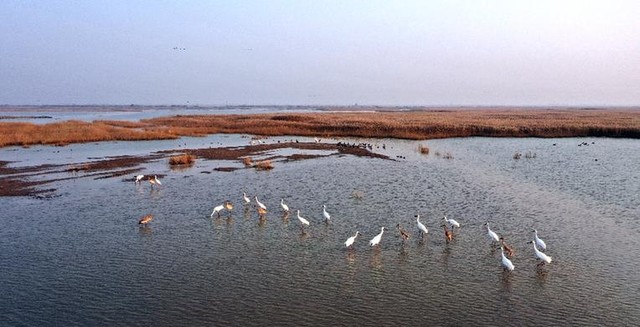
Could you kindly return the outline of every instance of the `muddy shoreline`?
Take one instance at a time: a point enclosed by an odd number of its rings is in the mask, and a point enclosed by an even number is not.
[[[293,154],[288,156],[276,155],[268,156],[263,160],[277,160],[282,163],[293,161],[314,159],[321,157],[349,155],[387,160],[392,160],[387,156],[370,151],[365,145],[348,145],[328,143],[314,143],[281,142],[270,144],[263,144],[235,147],[185,149],[166,150],[143,156],[124,156],[104,158],[96,161],[57,165],[45,165],[21,167],[9,167],[10,161],[0,161],[0,196],[30,196],[38,198],[56,197],[56,189],[50,184],[60,181],[85,178],[100,179],[122,177],[122,182],[133,182],[135,173],[143,170],[143,165],[153,161],[166,160],[173,155],[186,153],[196,156],[198,160],[217,160],[236,161],[241,164],[244,157],[263,156],[270,151],[288,148],[302,150],[316,150],[333,151],[333,153],[319,155]],[[231,172],[240,169],[252,169],[252,167],[219,167],[212,171]],[[52,175],[61,173],[67,176],[54,178]],[[152,173],[163,179],[164,174]],[[171,167],[181,169],[190,169],[190,167]],[[203,171],[200,173],[211,173],[211,171]]]

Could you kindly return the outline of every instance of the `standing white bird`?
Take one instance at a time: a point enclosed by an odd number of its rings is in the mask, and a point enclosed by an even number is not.
[[[144,177],[144,175],[137,175],[135,178],[135,182],[136,184],[140,182]]]
[[[345,247],[350,248],[348,247],[352,246],[355,240],[359,234],[359,233],[360,232],[356,231],[355,235],[348,238],[345,243]]]
[[[308,220],[300,216],[300,210],[297,210],[297,217],[301,224],[301,229],[304,234],[304,225],[309,226],[310,224]]]
[[[211,217],[213,217],[213,215],[217,213],[217,216],[220,217],[220,212],[225,208],[225,204],[214,207],[214,208],[211,214]]]
[[[418,228],[421,232],[421,236],[424,237],[428,232],[428,230],[425,225],[420,222],[420,217],[419,215],[415,215],[417,223],[417,226]]]
[[[446,215],[445,217],[444,215],[444,221],[450,225],[452,229],[454,227],[460,228],[460,225],[456,220],[452,219],[447,219]]]
[[[484,224],[487,226],[487,234],[490,240],[494,242],[499,242],[499,236],[494,232],[490,229],[489,224],[488,222]]]
[[[283,199],[281,199],[281,203],[280,203],[282,208],[285,213],[288,213],[289,211],[289,207],[285,204]]]
[[[326,205],[323,205],[323,215],[325,219],[325,223],[329,223],[330,219],[330,215],[326,210]]]
[[[546,251],[546,244],[543,240],[539,238],[537,234],[537,230],[534,229],[533,231],[534,233],[534,238],[536,245],[544,251],[545,249]]]
[[[246,194],[247,193],[243,192],[243,199],[245,203],[245,204],[249,204],[251,202],[249,198]]]
[[[385,229],[384,227],[381,227],[381,232],[372,239],[369,243],[370,246],[378,246],[381,240],[383,233]]]
[[[158,185],[162,185],[162,182],[161,184],[159,177],[158,179],[156,175],[154,175],[154,177],[149,179],[149,182],[152,186],[156,184]]]
[[[543,261],[541,261],[538,265],[538,266],[543,265],[546,263],[551,263],[552,261],[552,257],[549,256],[542,252],[537,249],[535,241],[530,241],[527,243],[532,243],[536,257]]]
[[[266,206],[258,200],[257,196],[256,195],[255,200],[258,206],[264,210],[267,210]]]
[[[503,248],[501,246],[501,263],[504,268],[504,270],[508,271],[512,271],[514,270],[514,266],[512,262],[505,256]]]

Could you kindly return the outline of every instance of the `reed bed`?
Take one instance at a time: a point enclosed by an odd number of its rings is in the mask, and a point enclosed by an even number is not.
[[[274,168],[273,164],[272,164],[271,160],[262,160],[264,161],[260,161],[255,164],[254,167],[257,170],[270,170]]]
[[[195,161],[196,156],[189,154],[180,154],[182,155],[177,155],[169,157],[169,163],[171,166],[180,165],[192,165]]]
[[[640,108],[612,109],[462,109],[430,110],[407,112],[327,112],[311,113],[231,115],[204,115],[164,117],[143,120],[139,122],[97,121],[92,122],[70,121],[39,125],[29,123],[9,122],[0,123],[0,146],[44,144],[63,144],[101,141],[169,139],[185,136],[200,136],[219,133],[243,133],[268,136],[297,135],[297,136],[395,138],[420,140],[440,138],[480,136],[493,137],[593,137],[599,136],[633,138],[640,138]]]

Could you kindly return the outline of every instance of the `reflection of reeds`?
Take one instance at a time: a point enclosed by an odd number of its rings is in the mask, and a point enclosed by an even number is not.
[[[0,146],[39,144],[65,144],[100,141],[123,140],[148,140],[177,138],[181,136],[203,136],[208,134],[227,133],[266,135],[292,135],[326,137],[357,137],[419,139],[478,136],[503,137],[559,137],[598,136],[640,138],[640,111],[636,109],[613,108],[585,110],[575,109],[452,109],[443,110],[430,110],[406,112],[381,111],[377,112],[332,112],[279,114],[175,116],[150,119],[137,122],[99,121],[90,122],[68,121],[45,124],[36,124],[20,122],[0,122]]]
[[[520,159],[522,155],[520,154],[522,153],[517,152],[515,154],[514,152],[513,159],[517,160]]]
[[[418,149],[421,154],[428,155],[430,150],[427,146],[423,145],[419,145]]]
[[[533,153],[529,151],[526,153],[525,154],[525,158],[530,159],[532,158],[536,158],[537,157],[536,153]]]
[[[180,154],[182,155],[171,156],[169,160],[169,164],[173,166],[174,165],[189,165],[193,164],[195,160],[195,156],[194,156],[190,154]]]
[[[271,160],[264,160],[256,163],[254,166],[256,170],[269,170],[274,168],[272,163]]]
[[[444,159],[454,159],[453,155],[451,153],[447,152],[441,157]]]
[[[363,199],[364,195],[364,192],[356,190],[352,192],[352,197],[359,200]]]

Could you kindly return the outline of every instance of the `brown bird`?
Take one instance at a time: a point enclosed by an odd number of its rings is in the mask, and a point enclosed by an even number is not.
[[[258,207],[257,210],[261,220],[264,219],[264,215],[267,213],[267,210],[261,207]]]
[[[158,179],[156,175],[154,175],[151,179],[151,176],[148,180],[152,187],[154,186],[152,185],[162,185],[162,184],[159,179]]]
[[[142,225],[146,225],[148,223],[153,220],[153,216],[150,214],[147,215],[140,219],[138,223]]]
[[[446,224],[441,226],[444,228],[444,234],[447,242],[448,242],[452,241],[453,237],[453,232],[447,228]]]
[[[400,233],[400,235],[403,239],[403,241],[406,241],[410,236],[410,235],[407,231],[403,229],[399,223],[398,222],[397,226],[396,226]]]
[[[513,248],[507,244],[505,242],[503,237],[500,237],[500,243],[504,249],[504,252],[510,257],[514,256],[515,252]]]
[[[227,200],[227,201],[224,202],[224,206],[227,211],[229,211],[233,210],[233,206],[232,202]]]

